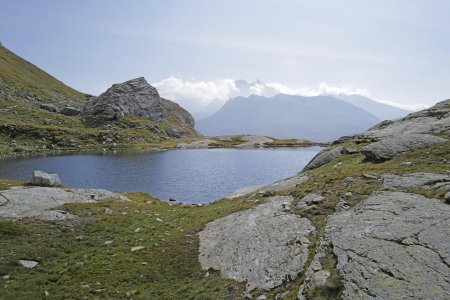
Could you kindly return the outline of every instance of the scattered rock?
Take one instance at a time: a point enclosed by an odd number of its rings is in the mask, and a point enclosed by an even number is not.
[[[2,276],[2,279],[7,280],[11,279],[10,278],[10,276],[9,275],[6,275]]]
[[[363,174],[363,177],[366,179],[373,179],[375,180],[379,178],[375,175],[371,174],[364,173],[366,174]]]
[[[61,113],[67,116],[76,116],[81,114],[81,112],[80,110],[76,108],[71,106],[67,106],[61,110]]]
[[[59,186],[62,184],[59,178],[58,174],[49,174],[42,171],[34,171],[32,176],[31,183],[32,185],[41,186]]]
[[[267,296],[265,295],[261,295],[257,297],[257,300],[266,300],[267,298]]]
[[[447,192],[445,195],[445,202],[448,204],[450,204],[450,192]]]
[[[112,240],[108,240],[103,243],[106,245],[110,245],[114,243],[114,241]]]
[[[18,152],[19,153],[28,151],[28,149],[24,146],[16,146],[15,145],[14,152]]]
[[[40,108],[46,110],[50,112],[59,112],[59,110],[55,105],[46,103],[44,103],[40,105]]]
[[[146,248],[143,246],[136,246],[131,248],[131,252],[135,252],[140,251]]]
[[[377,142],[372,143],[366,146],[361,149],[361,153],[365,156],[367,160],[376,162],[380,162],[388,160],[401,153],[408,152],[429,147],[437,143],[442,143],[447,141],[446,139],[426,134],[412,134],[408,135],[403,135],[390,138],[383,139]]]
[[[341,155],[344,149],[344,147],[340,146],[336,146],[338,147],[324,149],[315,156],[308,164],[304,169],[305,170],[314,169],[326,164],[332,161]]]
[[[33,268],[37,266],[38,264],[38,262],[30,260],[20,260],[18,261],[23,267],[28,268]]]
[[[159,218],[156,218],[156,221],[161,222],[163,222],[163,220]]]
[[[141,230],[141,228],[136,228],[134,231],[134,233],[139,233]]]
[[[309,206],[314,203],[319,203],[321,202],[326,198],[317,193],[310,193],[302,198],[297,205],[297,208],[301,208],[305,209],[306,208],[308,209],[313,208]],[[315,204],[314,207],[316,207]]]
[[[343,186],[344,185],[356,184],[360,182],[360,179],[358,178],[350,177],[346,177],[342,182]]]
[[[343,299],[450,299],[450,284],[449,279],[450,267],[450,207],[435,199],[430,199],[420,195],[400,192],[375,192],[366,201],[349,210],[332,215],[326,227],[326,235],[330,238],[333,245],[333,250],[338,260],[337,268],[343,279],[344,288]]]
[[[207,224],[204,230],[199,233],[200,243],[200,252],[199,259],[204,270],[212,268],[220,271],[222,276],[236,280],[240,282],[247,281],[248,291],[257,288],[269,290],[283,283],[296,278],[307,260],[308,254],[308,245],[299,241],[306,238],[309,234],[314,231],[314,227],[309,220],[284,211],[281,204],[285,202],[292,203],[293,197],[276,196],[268,199],[268,201],[248,210],[235,213]]]
[[[105,209],[104,213],[107,214],[112,215],[113,214],[113,210],[112,210],[109,208],[105,208]]]
[[[403,162],[402,161],[400,165],[403,166],[411,166],[412,164],[412,162],[406,161]]]

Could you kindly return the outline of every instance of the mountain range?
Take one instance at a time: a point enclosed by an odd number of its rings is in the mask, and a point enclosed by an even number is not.
[[[311,97],[281,94],[270,97],[252,95],[245,97],[237,97],[226,102],[221,109],[211,116],[197,121],[196,129],[202,133],[210,136],[223,135],[250,134],[270,136],[281,138],[298,138],[319,141],[329,141],[345,135],[353,134],[367,129],[385,119],[395,119],[406,115],[411,112],[385,104],[360,95],[316,96]]]

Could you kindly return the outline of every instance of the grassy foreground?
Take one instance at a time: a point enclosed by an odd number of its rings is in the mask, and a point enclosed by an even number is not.
[[[109,201],[90,204],[67,204],[62,208],[80,217],[78,222],[64,223],[29,220],[0,220],[0,299],[238,299],[242,299],[245,289],[244,284],[221,278],[217,272],[202,270],[198,260],[199,241],[196,234],[210,221],[252,206],[260,199],[256,198],[228,200],[223,200],[207,206],[192,206],[172,205],[140,193],[126,194],[132,200],[127,202]],[[310,262],[315,254],[314,250],[323,235],[327,216],[333,213],[337,202],[344,198],[351,207],[355,205],[379,188],[378,180],[364,177],[364,173],[378,176],[387,172],[398,174],[416,172],[431,172],[444,173],[449,170],[450,152],[450,141],[430,148],[400,155],[392,160],[377,164],[365,162],[361,154],[345,155],[317,169],[308,171],[309,180],[290,191],[281,193],[291,195],[295,198],[293,207],[306,193],[319,192],[327,199],[308,210],[295,208],[293,212],[310,219],[318,229],[311,238]],[[324,269],[330,271],[331,275],[323,287],[306,290],[310,299],[338,299],[342,290],[341,279],[336,269],[336,260],[331,250],[322,261]],[[303,271],[297,280],[286,285],[265,293],[269,300],[284,292],[286,299],[296,299],[297,291],[303,279]],[[444,200],[443,192],[415,189],[414,192]],[[16,262],[21,259],[35,260],[40,264],[32,269],[26,269]],[[0,188],[5,189],[18,183],[0,179]],[[359,181],[349,184],[343,182],[348,176],[359,177]],[[132,253],[131,248],[140,246],[145,248]],[[405,161],[410,161],[411,165],[401,165]]]
[[[81,217],[82,221],[78,223],[62,223],[31,220],[19,221],[0,220],[0,299],[39,299],[47,295],[52,299],[130,299],[230,299],[239,298],[243,290],[243,285],[219,277],[217,273],[202,271],[198,259],[198,239],[196,235],[206,223],[212,220],[251,206],[253,201],[244,200],[220,201],[208,206],[193,206],[171,205],[144,194],[127,194],[131,201],[127,202],[110,201],[91,204],[67,204],[63,208]],[[16,262],[21,259],[25,259],[38,261],[39,265],[33,269],[26,269]],[[130,248],[144,246],[144,249],[132,252]],[[112,214],[105,213],[106,208],[112,209]]]

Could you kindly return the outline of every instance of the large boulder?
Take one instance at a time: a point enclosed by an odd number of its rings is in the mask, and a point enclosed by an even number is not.
[[[327,148],[318,153],[307,165],[304,169],[305,170],[314,169],[326,164],[332,161],[341,155],[344,151],[344,147],[340,146],[336,146],[338,147],[331,148]]]
[[[33,185],[42,186],[58,186],[62,184],[58,175],[59,174],[49,174],[42,171],[34,171],[32,177],[31,182]]]
[[[98,97],[94,98],[88,105],[86,110],[89,118],[106,121],[118,120],[128,114],[139,116],[155,121],[163,121],[167,116],[167,112],[156,88],[152,86],[142,77],[118,84],[115,84],[105,92]]]
[[[204,230],[199,234],[200,242],[200,253],[199,257],[201,264],[204,269],[212,268],[220,271],[222,276],[242,282],[246,281],[248,291],[256,288],[268,290],[280,285],[285,281],[294,280],[302,270],[308,258],[308,247],[310,243],[307,237],[316,229],[308,219],[289,213],[285,208],[293,201],[292,197],[275,196],[271,198],[266,202],[251,209],[235,213],[207,224]]]
[[[337,268],[343,279],[344,289],[342,299],[450,299],[450,233],[448,229],[450,225],[450,206],[443,203],[436,199],[430,199],[420,195],[401,192],[375,192],[369,199],[352,209],[335,214],[330,217],[326,228],[326,236],[331,239],[333,252],[337,257]]]
[[[438,143],[442,143],[447,141],[446,139],[426,134],[404,134],[399,136],[388,138],[383,139],[377,142],[372,143],[366,146],[361,149],[361,153],[370,161],[384,161],[390,159],[398,154],[415,150],[429,147],[434,144]]]

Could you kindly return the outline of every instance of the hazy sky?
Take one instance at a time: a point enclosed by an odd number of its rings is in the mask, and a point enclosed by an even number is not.
[[[0,0],[0,41],[8,48],[80,91],[98,95],[112,84],[141,76],[165,90],[170,89],[172,83],[179,91],[179,97],[183,97],[184,90],[205,98],[223,93],[233,79],[260,80],[295,90],[316,90],[323,86],[354,91],[363,90],[374,98],[406,105],[425,104],[429,105],[450,97],[450,1],[427,0],[327,1],[262,0],[146,1],[80,1],[41,1]]]

